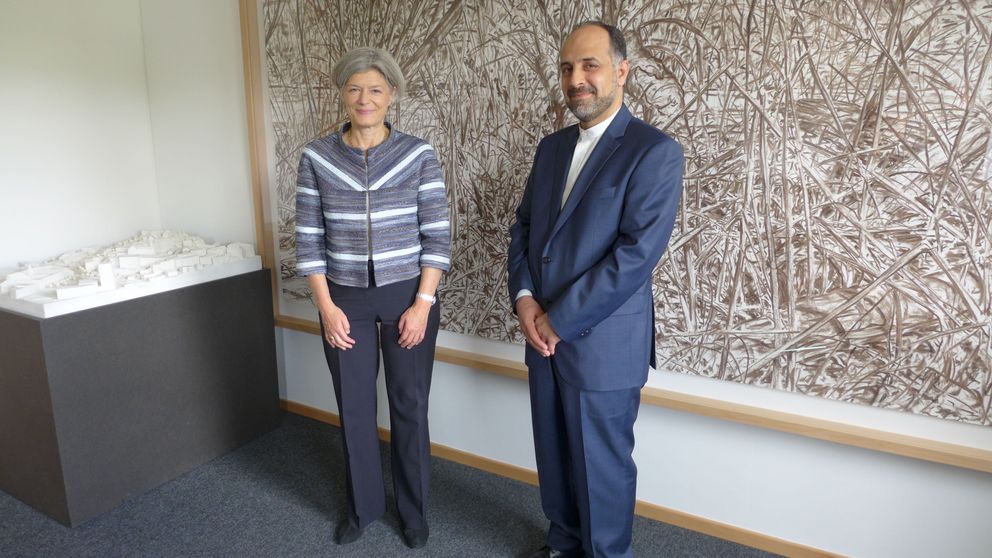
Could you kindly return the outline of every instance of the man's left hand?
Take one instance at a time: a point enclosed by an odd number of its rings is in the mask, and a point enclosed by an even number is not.
[[[549,349],[550,354],[553,355],[555,351],[555,347],[561,339],[556,332],[546,313],[539,316],[535,322],[539,334],[545,341]]]

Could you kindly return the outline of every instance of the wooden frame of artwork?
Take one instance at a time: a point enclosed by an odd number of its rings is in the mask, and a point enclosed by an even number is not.
[[[645,403],[671,409],[878,451],[992,473],[992,450],[902,434],[794,413],[652,387],[644,387],[641,398]],[[269,176],[262,74],[262,57],[257,5],[255,0],[240,0],[244,74],[251,168],[251,184],[255,215],[256,242],[264,264],[273,273],[273,290],[278,288],[277,274],[279,270],[273,239],[273,216],[269,201]],[[439,345],[436,355],[437,360],[479,370],[526,380],[526,368],[523,363],[504,358],[485,356]],[[275,326],[319,335],[318,323],[281,313],[279,297],[273,292]]]

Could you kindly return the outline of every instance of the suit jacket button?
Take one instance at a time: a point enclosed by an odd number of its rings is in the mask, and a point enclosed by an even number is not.
[[[587,336],[592,331],[589,329],[585,329],[587,330],[582,331],[580,335],[581,336]]]
[[[545,256],[542,258],[542,262],[545,264],[547,264],[551,262],[551,257],[547,256]]]

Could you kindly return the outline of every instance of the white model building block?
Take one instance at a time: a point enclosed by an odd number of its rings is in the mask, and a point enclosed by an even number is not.
[[[24,285],[13,285],[8,287],[8,289],[5,294],[11,298],[15,299],[15,300],[19,299],[24,298],[28,295],[30,291],[26,289]],[[20,290],[20,296],[17,296]]]
[[[252,245],[244,243],[232,243],[227,245],[227,255],[237,259],[242,259],[254,256],[254,248]]]
[[[26,298],[42,291],[43,287],[31,285],[15,285],[8,291],[8,295],[13,299],[18,300]]]
[[[193,255],[183,255],[183,256],[176,258],[176,267],[181,269],[184,268],[194,267],[200,264],[200,260],[199,256]]]
[[[227,251],[226,246],[212,246],[207,249],[207,254],[211,256],[215,256],[226,255]]]
[[[180,246],[176,239],[172,238],[161,238],[153,241],[152,246],[153,246],[154,254],[161,255],[168,254],[176,250],[180,247]]]
[[[7,281],[12,281],[11,289],[9,295],[13,298],[18,300],[34,296],[54,296],[54,286],[72,277],[73,273],[70,269],[57,266],[41,266],[39,267],[29,267],[23,271],[10,274]]]
[[[6,281],[8,294],[15,299],[23,299],[30,296],[41,295],[51,291],[51,287],[72,277],[73,273],[70,269],[58,266],[41,266],[37,267],[29,267],[25,270],[8,275]]]
[[[213,264],[213,262],[214,258],[210,256],[201,256],[199,259],[200,265],[207,266],[209,266]]]
[[[137,256],[122,256],[118,258],[118,266],[123,269],[139,269],[141,266],[141,258]]]
[[[61,281],[71,278],[73,274],[71,270],[67,268],[58,266],[41,266],[39,267],[29,267],[26,271],[22,272],[35,284],[44,285],[52,285]]]
[[[100,286],[94,284],[92,285],[80,285],[59,287],[55,289],[56,299],[61,300],[83,296],[91,295],[100,292]]]
[[[52,288],[34,285],[16,286],[9,294],[10,297],[16,300],[21,300],[33,297],[45,297],[54,298],[55,290]]]
[[[7,275],[2,283],[0,283],[0,294],[7,294],[12,292],[18,286],[23,285],[28,283],[28,278],[24,272],[12,272]]]
[[[155,255],[155,250],[153,246],[145,245],[136,245],[128,248],[128,254],[134,256],[151,256]]]
[[[98,266],[99,283],[101,288],[108,289],[116,288],[116,282],[113,271],[112,265],[108,263],[103,263]]]
[[[170,258],[157,263],[152,266],[153,271],[157,273],[165,273],[171,271],[175,271],[177,268],[177,263],[176,259]]]

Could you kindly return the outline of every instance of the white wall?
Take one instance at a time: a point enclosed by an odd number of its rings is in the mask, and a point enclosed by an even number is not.
[[[639,499],[777,537],[850,556],[907,558],[988,556],[988,539],[983,533],[992,512],[992,475],[798,436],[644,405],[638,422],[636,459],[640,465]]]
[[[944,558],[989,556],[986,529],[992,513],[992,475],[768,430],[642,404],[636,430],[635,458],[639,466],[638,499],[816,548],[859,557]],[[533,442],[526,382],[440,362],[435,364],[430,413],[432,441],[495,460],[534,469]],[[317,336],[279,328],[283,398],[336,413],[332,386]],[[961,426],[960,440],[988,440],[988,431],[940,420],[906,415],[907,423],[932,432]],[[813,407],[824,405],[853,410],[857,416],[878,415],[880,422],[899,422],[898,413],[799,396]],[[384,391],[380,377],[380,425],[386,426]],[[721,388],[757,389],[712,380]]]
[[[144,229],[169,228],[184,230],[218,241],[254,242],[254,233],[237,0],[86,0],[0,0],[0,270],[86,246],[108,244]]]
[[[161,220],[163,227],[187,231],[217,242],[237,241],[254,243],[254,225],[249,174],[249,154],[241,55],[240,20],[237,0],[140,0]]]
[[[117,240],[143,229],[160,226],[139,11],[136,0],[0,0],[0,268],[49,257],[70,249]]]

